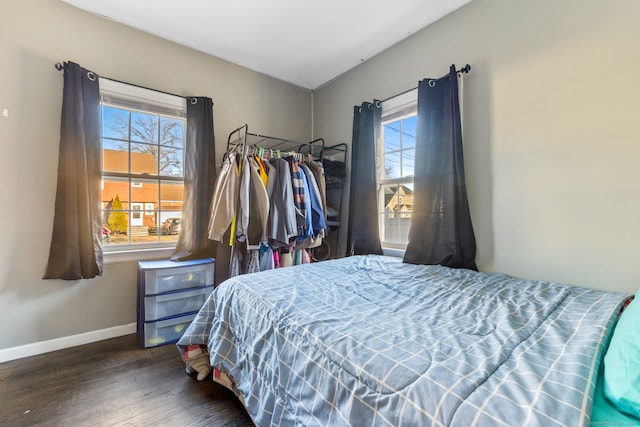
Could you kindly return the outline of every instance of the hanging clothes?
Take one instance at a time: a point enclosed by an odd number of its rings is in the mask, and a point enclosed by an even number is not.
[[[209,231],[208,236],[210,240],[221,241],[225,232],[231,223],[237,208],[239,193],[239,177],[236,153],[230,153],[228,158],[223,165],[215,187],[212,203],[211,216],[209,224]]]
[[[247,230],[247,241],[250,249],[257,249],[261,243],[266,241],[266,232],[269,213],[269,198],[268,193],[263,181],[260,176],[260,167],[254,157],[248,158],[250,180],[249,191],[249,220]]]
[[[290,170],[296,216],[297,232],[297,237],[305,237],[306,215],[306,203],[305,184],[303,181],[302,173],[299,168],[297,160],[292,156],[285,158],[289,164]]]
[[[258,156],[255,156],[254,159],[258,165],[259,169],[259,173],[260,177],[263,182],[264,186],[267,187],[268,179],[268,170],[266,165],[263,160],[263,159]]]
[[[281,252],[280,255],[280,268],[286,267],[293,266],[293,260],[292,253],[288,252]]]
[[[270,270],[276,268],[275,262],[274,251],[273,249],[263,244],[260,249],[261,256],[260,257],[260,271]]]
[[[298,166],[302,188],[304,192],[304,208],[303,212],[304,216],[304,226],[302,230],[303,235],[300,235],[300,228],[296,239],[296,243],[307,240],[307,247],[313,237],[312,212],[312,196],[310,188],[310,184],[308,180],[307,175],[302,164],[299,163]]]
[[[275,248],[284,247],[288,247],[290,239],[297,235],[297,221],[291,176],[289,165],[287,161],[281,158],[273,158],[264,164],[268,167],[268,182],[267,191],[270,202],[270,208],[268,216],[266,235],[269,246]]]
[[[322,204],[322,208],[324,213],[325,224],[327,220],[327,195],[325,173],[322,163],[314,161],[305,162],[312,172],[318,186],[320,194]]]
[[[324,235],[323,224],[324,226],[324,215],[321,210],[321,204],[317,190],[317,185],[313,176],[306,165],[299,163],[298,165],[301,172],[301,180],[304,186],[306,196],[305,201],[305,234],[297,237],[293,249],[295,250],[304,249],[319,246]],[[319,216],[323,217],[320,220]]]
[[[245,274],[255,273],[260,271],[260,265],[259,250],[249,250],[243,260],[242,269],[242,273]]]
[[[301,164],[300,166],[307,178],[311,204],[311,216],[310,214],[311,221],[312,233],[313,237],[323,237],[327,226],[326,227],[325,211],[323,207],[322,196],[314,175],[310,168],[307,164]]]
[[[246,241],[247,232],[249,224],[250,207],[249,203],[250,197],[250,169],[248,160],[246,156],[241,157],[242,164],[240,172],[239,198],[236,219],[235,235],[237,240],[242,242]]]
[[[279,268],[281,267],[280,262],[280,254],[278,250],[273,250],[273,258],[274,268]]]
[[[282,158],[279,151],[265,151],[251,147],[241,152],[231,151],[223,166],[215,189],[209,231],[209,236],[218,240],[227,239],[231,247],[230,276],[311,262],[312,258],[308,249],[320,245],[327,232],[326,186],[322,164],[307,157],[306,162],[301,154],[286,152]]]
[[[233,277],[242,274],[242,262],[243,256],[242,251],[239,247],[239,245],[233,245],[231,248],[230,260],[229,269],[229,277]]]

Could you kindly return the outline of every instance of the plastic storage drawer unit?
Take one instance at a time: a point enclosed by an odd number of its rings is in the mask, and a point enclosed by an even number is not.
[[[209,258],[210,262],[206,263],[202,260],[182,261],[178,262],[172,261],[140,261],[138,265],[140,280],[144,281],[144,295],[154,295],[184,289],[194,288],[212,285],[214,284],[214,278],[213,259]]]
[[[195,317],[195,313],[187,315],[144,323],[144,342],[141,342],[141,347],[152,347],[177,342]]]
[[[213,290],[215,260],[211,258],[176,262],[164,260],[160,261],[138,261],[138,282],[137,329],[139,345],[144,348],[177,342]]]
[[[178,315],[196,312],[200,309],[213,289],[213,285],[202,288],[157,295],[145,296],[145,311],[145,321],[151,321],[161,319]]]

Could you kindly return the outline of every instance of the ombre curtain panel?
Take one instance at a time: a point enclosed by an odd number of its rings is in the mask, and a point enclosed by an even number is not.
[[[48,261],[44,278],[69,280],[86,279],[101,275],[103,266],[101,236],[100,191],[102,159],[100,136],[100,94],[98,76],[94,73],[73,62],[64,62],[64,81],[56,195],[52,236]]]
[[[371,103],[366,102],[359,106],[354,106],[352,144],[352,154],[350,196],[348,222],[347,247],[347,255],[374,254],[382,254],[378,225],[378,213],[376,183],[376,142],[379,137],[381,122],[381,104],[378,100]]]
[[[211,206],[216,178],[213,109],[213,102],[210,98],[202,97],[189,97],[187,101],[187,124],[185,156],[184,185],[184,199],[181,228],[176,248],[171,258],[176,261],[216,256],[216,246],[214,242],[208,239],[208,225],[211,214]]]
[[[448,74],[438,79],[425,79],[419,82],[418,93],[418,113],[416,133],[415,169],[414,186],[414,206],[408,238],[408,243],[404,257],[405,262],[417,264],[436,264],[456,268],[465,268],[477,270],[475,262],[476,244],[470,213],[466,189],[464,166],[462,132],[459,99],[458,75],[453,64]]]

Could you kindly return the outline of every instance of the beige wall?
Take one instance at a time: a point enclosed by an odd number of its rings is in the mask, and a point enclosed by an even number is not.
[[[254,132],[304,140],[311,137],[311,116],[310,93],[299,88],[89,14],[56,0],[0,0],[0,174],[2,207],[0,215],[0,349],[18,346],[136,322],[136,263],[106,264],[103,278],[70,282],[40,279],[46,266],[51,235],[55,194],[62,86],[62,73],[53,68],[56,62],[71,60],[104,76],[182,95],[201,95],[213,98],[217,158],[221,159],[228,133],[246,122]],[[8,118],[1,115],[4,109],[8,109]]]
[[[596,0],[476,0],[314,92],[314,133],[331,142],[351,142],[352,106],[376,98],[381,100],[416,86],[419,79],[444,75],[450,64],[471,64],[472,70],[464,82],[464,112],[465,158],[469,197],[478,246],[477,260],[481,270],[503,272],[528,278],[551,280],[597,288],[634,292],[640,285],[640,84],[637,78],[640,67],[640,3],[636,0],[615,0],[607,2]]]

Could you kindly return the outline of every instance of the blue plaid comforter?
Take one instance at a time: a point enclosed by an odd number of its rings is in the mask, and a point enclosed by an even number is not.
[[[520,280],[506,275],[402,263],[397,257],[359,256],[274,270],[231,278],[217,287],[177,345],[182,351],[187,345],[202,344],[209,346],[211,364],[231,375],[253,420],[260,426],[510,426],[588,426],[598,365],[625,295],[544,282]]]

